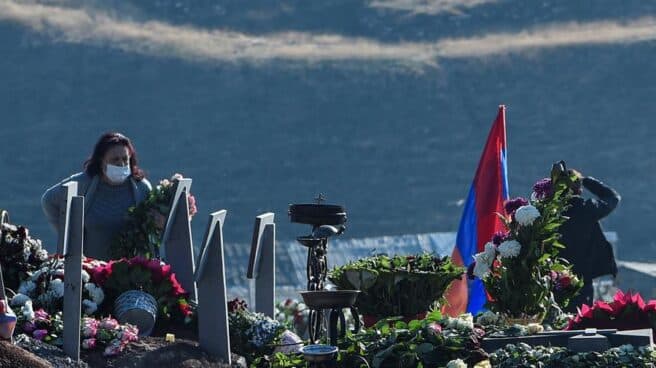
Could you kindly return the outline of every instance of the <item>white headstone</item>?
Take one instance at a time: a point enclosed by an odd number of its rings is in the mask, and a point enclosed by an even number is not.
[[[63,334],[63,350],[69,357],[75,361],[79,361],[80,355],[80,337],[82,282],[82,264],[84,217],[84,197],[80,196],[75,196],[71,198],[68,214],[67,227],[65,232],[70,237],[65,241],[64,254],[65,268],[63,321],[65,328]]]
[[[256,217],[248,269],[247,277],[251,279],[255,279],[255,310],[275,319],[275,226],[273,213],[266,213]]]
[[[171,265],[171,267],[181,285],[189,294],[189,298],[195,302],[197,294],[196,285],[194,281],[195,263],[190,219],[189,214],[188,197],[192,181],[190,178],[184,178],[176,181],[174,194],[170,208],[171,208],[164,231],[160,248],[160,258]]]
[[[195,278],[198,288],[198,329],[200,346],[208,352],[226,363],[231,364],[229,328],[226,290],[225,267],[223,245],[223,235],[222,230],[227,210],[222,210],[210,214],[209,223],[205,233],[201,255]]]

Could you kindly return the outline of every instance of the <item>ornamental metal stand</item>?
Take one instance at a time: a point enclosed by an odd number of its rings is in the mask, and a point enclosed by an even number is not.
[[[328,331],[331,345],[336,346],[338,338],[346,337],[346,321],[342,310],[349,307],[355,319],[355,333],[360,327],[358,311],[354,306],[359,290],[324,290],[327,273],[327,246],[329,237],[340,235],[345,231],[346,213],[344,207],[335,205],[321,204],[324,199],[320,194],[316,204],[292,204],[289,208],[289,214],[291,222],[312,225],[312,233],[307,236],[298,237],[297,241],[302,245],[308,248],[307,267],[307,292],[301,292],[304,302],[310,309],[308,328],[311,342],[316,342],[323,336],[323,330],[324,310],[330,310],[329,315]]]

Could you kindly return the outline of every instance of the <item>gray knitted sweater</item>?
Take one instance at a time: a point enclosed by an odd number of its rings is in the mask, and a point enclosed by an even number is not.
[[[98,176],[89,177],[86,173],[82,172],[65,179],[47,190],[42,197],[42,206],[46,217],[57,233],[61,243],[64,224],[65,208],[64,204],[66,191],[62,184],[72,181],[78,181],[78,194],[84,196],[85,218],[84,245],[83,254],[87,256],[105,260],[109,259],[109,248],[112,242],[125,225],[127,218],[127,209],[145,199],[152,188],[147,179],[137,181],[131,178],[121,185],[113,186],[102,182]]]

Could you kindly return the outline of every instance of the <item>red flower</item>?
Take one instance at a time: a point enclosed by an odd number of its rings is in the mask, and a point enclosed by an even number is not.
[[[598,311],[604,312],[608,315],[614,315],[614,310],[611,305],[603,301],[594,301],[593,309],[597,310]]]
[[[169,277],[169,281],[171,282],[172,287],[171,291],[172,295],[177,296],[181,296],[186,294],[186,292],[179,282],[177,280],[174,274],[173,274]]]
[[[651,300],[645,305],[646,306],[642,309],[646,312],[651,312],[656,311],[656,300]]]

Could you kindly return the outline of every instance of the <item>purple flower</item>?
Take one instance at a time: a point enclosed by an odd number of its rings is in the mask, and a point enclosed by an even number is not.
[[[113,330],[118,328],[119,326],[118,322],[114,319],[110,317],[106,317],[108,318],[105,318],[100,322],[99,327],[102,329]]]
[[[513,215],[516,210],[521,207],[529,204],[528,200],[524,198],[520,197],[516,197],[505,202],[504,205],[505,210],[508,215]]]
[[[507,232],[503,231],[497,231],[493,236],[492,241],[495,245],[499,246],[503,241],[508,240],[508,238],[509,234]]]
[[[48,331],[44,329],[33,330],[33,337],[38,340],[42,341],[48,334]]]
[[[24,332],[29,334],[29,333],[33,332],[36,328],[35,324],[29,320],[22,325],[22,329]]]
[[[552,183],[550,178],[543,178],[534,184],[533,188],[533,192],[534,192],[537,199],[540,200],[551,197],[553,194],[553,188]]]

